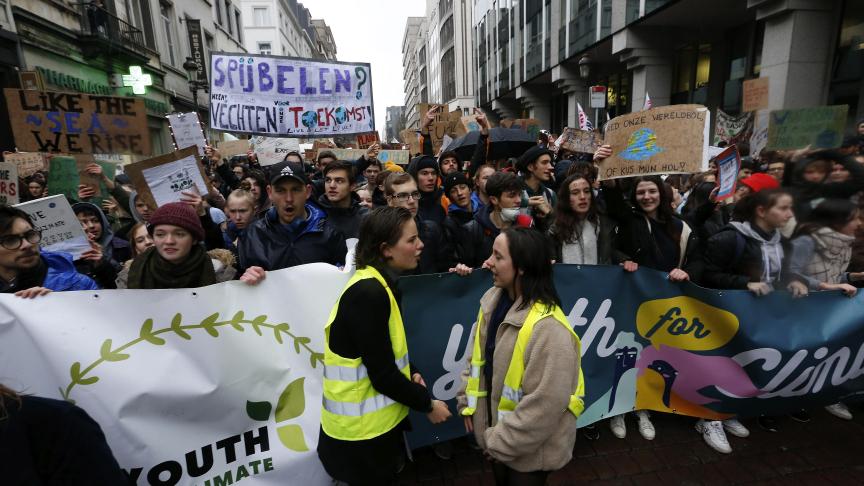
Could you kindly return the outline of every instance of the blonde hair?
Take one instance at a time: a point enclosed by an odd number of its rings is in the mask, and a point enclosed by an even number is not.
[[[255,197],[252,192],[242,187],[231,192],[226,199],[226,206],[231,197],[242,199],[246,199],[248,203],[254,212],[257,205],[257,201]]]

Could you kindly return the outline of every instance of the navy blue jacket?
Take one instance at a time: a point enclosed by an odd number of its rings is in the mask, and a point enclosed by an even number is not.
[[[347,250],[344,236],[328,222],[323,211],[310,203],[306,203],[307,220],[298,228],[292,231],[279,222],[275,207],[268,210],[264,216],[248,226],[239,244],[239,260],[241,271],[253,266],[259,266],[266,270],[276,270],[309,263],[322,262],[339,266],[343,265]]]

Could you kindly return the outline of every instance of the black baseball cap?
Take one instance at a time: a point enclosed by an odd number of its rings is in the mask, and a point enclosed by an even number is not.
[[[306,175],[304,167],[300,164],[289,162],[282,162],[271,166],[270,165],[268,173],[269,173],[270,185],[274,185],[280,180],[287,177],[295,179],[304,185],[308,185],[310,183],[307,175]]]

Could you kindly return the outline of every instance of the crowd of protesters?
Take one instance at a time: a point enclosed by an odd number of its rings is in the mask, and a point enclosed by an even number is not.
[[[72,206],[92,247],[74,262],[69,254],[39,251],[41,236],[25,211],[0,205],[0,284],[2,291],[30,299],[50,292],[106,288],[153,289],[195,288],[235,279],[254,286],[266,278],[266,272],[316,262],[345,267],[348,247],[356,243],[358,276],[341,297],[342,305],[329,325],[328,342],[335,365],[363,358],[375,390],[412,409],[425,411],[435,424],[447,418],[446,405],[431,399],[418,372],[380,359],[390,346],[369,337],[386,335],[399,308],[390,308],[399,275],[450,272],[465,275],[480,267],[492,270],[496,288],[483,297],[473,356],[466,375],[458,409],[486,455],[501,467],[494,472],[501,484],[544,484],[546,472],[562,467],[571,458],[577,412],[570,400],[582,379],[561,370],[579,370],[567,326],[557,325],[558,298],[551,286],[551,264],[615,265],[630,273],[643,267],[666,272],[671,282],[689,281],[708,288],[748,290],[760,297],[779,289],[799,298],[820,289],[854,295],[864,280],[864,119],[838,149],[762,153],[743,157],[735,196],[718,202],[717,166],[699,174],[635,177],[599,182],[597,164],[612,154],[614,147],[600,146],[594,154],[574,154],[560,148],[544,132],[537,145],[508,159],[486,159],[490,124],[482,112],[476,112],[482,137],[469,161],[448,150],[434,157],[429,129],[436,113],[427,113],[419,134],[422,149],[405,168],[379,162],[377,144],[356,161],[340,161],[331,150],[321,150],[311,165],[297,152],[289,152],[280,164],[262,167],[253,152],[228,160],[209,146],[202,160],[214,186],[209,192],[185,191],[181,201],[156,208],[136,192],[126,176],[109,180],[95,163],[85,170],[103,180],[112,197],[97,206],[92,189],[82,185]],[[354,484],[376,459],[378,449],[360,450],[342,421],[323,419],[319,453],[330,474]],[[520,349],[528,363],[518,382],[554,401],[520,401],[513,417],[506,394],[514,346],[522,338],[518,328],[530,321],[539,334],[528,349]],[[709,445],[722,453],[732,451],[725,432],[745,438],[750,431],[734,418],[722,421],[700,420],[695,427]],[[48,195],[44,172],[27,178],[23,201]],[[635,412],[640,434],[649,441],[658,434],[647,411]],[[614,437],[626,437],[626,418],[622,415],[608,421]],[[826,409],[841,419],[852,419],[849,409],[841,402]],[[384,434],[374,447],[398,448],[399,437]],[[758,425],[776,432],[777,417],[761,417]],[[539,376],[544,366],[557,378],[552,383]],[[560,416],[557,399],[574,413]],[[396,460],[386,464],[385,478],[399,465]],[[804,410],[791,415],[797,421],[810,420]],[[0,390],[8,405],[15,392]],[[391,417],[394,426],[405,418],[401,412]],[[738,144],[740,154],[751,153],[746,144]],[[596,440],[599,430],[594,428],[585,435]],[[477,391],[489,383],[489,393]]]

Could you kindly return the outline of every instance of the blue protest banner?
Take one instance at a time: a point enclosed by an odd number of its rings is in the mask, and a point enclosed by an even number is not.
[[[252,55],[241,53],[211,53],[210,114],[209,124],[212,129],[272,136],[309,137],[326,137],[375,131],[372,90],[371,68],[369,63],[353,63],[274,56]]]
[[[639,408],[712,419],[777,414],[829,404],[864,394],[864,295],[846,298],[838,292],[817,292],[804,299],[795,299],[782,290],[761,298],[744,291],[710,290],[688,283],[671,283],[662,272],[645,269],[630,274],[617,267],[555,265],[556,286],[569,321],[581,338],[582,367],[586,382],[585,410],[579,420],[580,427]],[[492,285],[487,271],[478,271],[465,279],[451,274],[402,278],[403,310],[412,362],[422,373],[434,397],[447,401],[455,415],[455,397],[462,383],[458,376],[465,366],[466,352],[482,294]],[[461,418],[456,416],[443,425],[431,426],[424,417],[415,416],[409,440],[413,448],[466,434]]]

